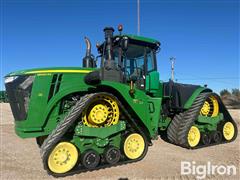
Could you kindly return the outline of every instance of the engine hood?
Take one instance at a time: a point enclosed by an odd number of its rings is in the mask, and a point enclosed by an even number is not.
[[[44,74],[61,73],[73,73],[86,74],[91,72],[97,70],[97,68],[89,68],[71,67],[50,67],[48,68],[41,68],[29,69],[23,70],[12,72],[6,75],[5,77],[14,76],[24,75],[37,74]]]

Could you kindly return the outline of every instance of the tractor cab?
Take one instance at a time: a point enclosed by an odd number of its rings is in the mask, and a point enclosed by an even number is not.
[[[113,36],[113,28],[104,28],[105,36],[105,41],[98,47],[98,51],[101,57],[101,76],[102,80],[114,81],[124,83],[134,83],[137,88],[143,90],[151,91],[155,89],[159,89],[159,74],[157,70],[156,54],[160,47],[160,43],[154,39],[146,38],[141,36],[129,35],[122,35],[120,29],[120,35]],[[150,82],[155,81],[157,82]]]

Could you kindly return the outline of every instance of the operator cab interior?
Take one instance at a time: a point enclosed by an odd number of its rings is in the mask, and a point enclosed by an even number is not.
[[[137,88],[141,89],[145,89],[145,84],[146,76],[149,72],[158,70],[157,69],[156,56],[156,51],[153,49],[144,45],[129,43],[126,49],[124,51],[122,47],[117,44],[113,46],[113,58],[115,63],[123,75],[123,81],[124,83],[128,83],[133,80],[136,84]]]

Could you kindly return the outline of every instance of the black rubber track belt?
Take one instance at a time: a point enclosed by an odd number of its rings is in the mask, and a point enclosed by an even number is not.
[[[178,144],[177,136],[178,128],[179,130],[179,125],[184,116],[184,113],[178,113],[180,114],[176,114],[170,124],[167,130],[167,137],[170,142],[174,144]]]
[[[235,140],[238,132],[236,123],[234,121],[224,105],[222,101],[218,95],[214,93],[201,93],[195,100],[191,107],[186,111],[178,114],[174,117],[167,130],[167,136],[169,141],[174,144],[181,146],[181,147],[195,149],[214,145],[231,142]],[[222,132],[222,128],[223,124],[229,121],[233,123],[235,130],[235,134],[231,141],[222,140],[222,142],[218,143],[212,143],[208,145],[204,145],[200,143],[198,146],[194,147],[190,147],[187,141],[187,136],[192,124],[193,126],[205,101],[211,95],[215,96],[217,99],[219,104],[220,112],[224,114],[224,119],[219,125],[218,130]]]
[[[139,161],[143,159],[147,153],[148,147],[147,137],[145,135],[142,129],[138,126],[137,125],[135,121],[117,98],[111,94],[109,93],[103,92],[101,93],[97,93],[87,94],[81,97],[79,101],[75,104],[69,112],[67,116],[60,122],[59,122],[57,126],[52,132],[45,140],[41,147],[40,152],[41,157],[43,162],[43,166],[46,171],[47,171],[49,175],[51,175],[55,177],[63,177],[76,174],[83,172],[96,170],[111,167]],[[145,148],[144,152],[140,158],[133,160],[128,160],[124,157],[121,158],[121,161],[114,165],[106,164],[101,164],[97,167],[94,169],[87,169],[85,168],[81,165],[80,164],[68,172],[60,174],[52,172],[49,168],[48,165],[48,158],[51,152],[58,142],[60,142],[71,126],[78,120],[80,115],[87,106],[92,100],[98,96],[103,96],[101,95],[106,95],[111,97],[115,99],[117,102],[120,108],[126,116],[128,120],[131,125],[135,130],[137,132],[143,136],[146,145]]]

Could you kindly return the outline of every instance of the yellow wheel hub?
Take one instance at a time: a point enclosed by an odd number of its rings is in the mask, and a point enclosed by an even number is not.
[[[209,114],[210,110],[210,104],[206,101],[205,101],[203,106],[201,110],[201,112],[204,116],[205,115]]]
[[[78,152],[76,147],[72,144],[68,142],[61,142],[53,149],[49,156],[48,161],[48,166],[51,171],[55,173],[64,173],[69,171],[76,165],[78,158]]]
[[[200,140],[200,136],[201,137],[199,129],[195,126],[192,126],[189,131],[188,134],[188,138],[187,136],[188,140],[188,143],[190,147],[194,147],[197,146]]]
[[[200,115],[205,116],[212,117],[216,117],[219,113],[219,105],[217,100],[215,96],[212,95],[208,97],[204,103],[204,104],[200,111]]]
[[[130,159],[136,159],[140,157],[143,153],[145,148],[145,143],[143,138],[140,134],[134,133],[135,134],[130,134],[126,139],[124,143],[124,152],[126,156]]]
[[[119,108],[117,102],[113,98],[106,95],[99,95],[93,100],[83,112],[82,117],[83,124],[90,127],[104,127],[113,125],[118,123],[120,112],[119,113]]]
[[[109,112],[107,106],[101,105],[103,104],[97,104],[99,105],[95,105],[91,110],[89,114],[89,118],[88,116],[89,121],[93,123],[94,124],[100,124],[104,123],[107,119]]]
[[[225,139],[229,141],[230,140],[234,137],[235,132],[234,125],[230,122],[226,122],[223,127],[223,135]]]

